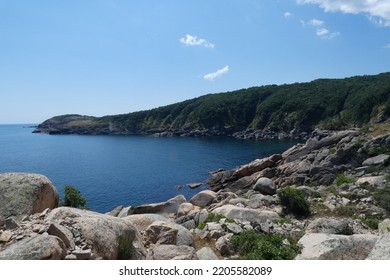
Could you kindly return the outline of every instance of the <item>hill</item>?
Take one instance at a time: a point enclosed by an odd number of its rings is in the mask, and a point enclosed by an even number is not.
[[[341,79],[320,79],[305,83],[300,83],[254,87],[224,93],[210,94],[170,105],[148,110],[119,115],[96,117],[73,115],[58,116],[50,119],[39,125],[35,132],[54,134],[157,134],[161,136],[170,135],[230,135],[236,132],[248,130],[269,130],[277,133],[304,132],[309,132],[316,128],[339,130],[363,125],[369,122],[379,122],[387,120],[390,116],[390,72],[376,75],[358,76]]]

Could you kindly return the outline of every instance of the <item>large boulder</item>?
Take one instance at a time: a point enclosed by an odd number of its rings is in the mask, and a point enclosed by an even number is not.
[[[88,244],[92,245],[92,251],[98,258],[114,260],[119,258],[140,259],[145,259],[145,252],[140,234],[130,221],[111,216],[90,211],[73,208],[63,207],[52,210],[45,221],[49,223],[61,223],[59,222],[66,219],[69,223],[77,225]]]
[[[255,192],[256,191],[258,191],[262,194],[267,195],[272,195],[276,194],[276,188],[274,183],[273,180],[265,177],[262,177],[258,179],[254,187]]]
[[[380,155],[366,159],[362,164],[363,166],[380,165],[384,165],[389,161],[390,157],[390,155],[382,154]]]
[[[353,229],[349,226],[349,222],[346,220],[341,220],[333,218],[327,217],[321,217],[323,218],[318,218],[310,222],[306,230],[307,233],[322,233],[335,234],[350,235],[353,233]]]
[[[199,260],[219,260],[219,258],[218,257],[210,247],[204,247],[202,248],[196,252],[197,256]]]
[[[0,215],[6,218],[10,216],[28,215],[41,212],[47,208],[53,209],[58,206],[59,198],[58,193],[56,189],[48,178],[42,175],[37,174],[19,173],[4,173],[0,175]]]
[[[274,166],[278,161],[282,159],[282,155],[276,154],[269,157],[261,159],[257,159],[248,164],[240,166],[235,172],[234,175],[237,178],[241,178],[247,176],[249,176],[255,173]]]
[[[173,227],[172,224],[163,222],[161,221],[154,221],[146,230],[144,236],[146,240],[148,245],[151,244],[171,244],[175,245],[177,241],[177,238],[178,230]]]
[[[367,259],[372,260],[390,260],[390,233],[384,233],[386,234],[382,235],[375,245],[371,252],[367,258]]]
[[[185,245],[190,246],[193,244],[194,240],[193,236],[189,230],[182,226],[171,222],[171,221],[164,217],[160,215],[156,214],[139,214],[135,215],[131,215],[122,219],[130,222],[137,228],[139,232],[145,232],[148,228],[152,224],[157,221],[162,222],[172,228],[177,230],[176,245]]]
[[[168,201],[157,203],[146,204],[138,206],[132,208],[132,214],[147,214],[151,213],[160,214],[165,216],[169,216],[171,214],[176,214],[180,205],[183,203],[187,202],[186,198],[182,195],[179,195],[175,197],[168,200]]]
[[[367,258],[373,248],[379,237],[371,234],[360,234],[345,236],[347,235],[340,235],[320,233],[307,233],[298,241],[303,247],[302,252],[295,258],[301,260],[362,260]]]
[[[193,205],[202,207],[210,205],[213,200],[217,195],[217,193],[213,191],[209,190],[205,190],[198,193],[191,198],[190,201]]]
[[[238,220],[247,221],[260,224],[265,222],[268,220],[273,220],[279,218],[278,214],[274,212],[265,210],[250,209],[236,206],[232,205],[224,205],[211,211],[216,214],[220,214],[228,218]]]
[[[157,260],[196,260],[197,256],[194,248],[192,247],[187,246],[183,245],[178,246],[174,245],[157,245],[159,246],[154,246],[152,249],[152,259]]]
[[[0,260],[57,260],[64,259],[66,255],[66,247],[62,240],[57,237],[50,235],[37,235],[32,237],[26,238],[18,242],[14,243],[10,245],[0,252]]]

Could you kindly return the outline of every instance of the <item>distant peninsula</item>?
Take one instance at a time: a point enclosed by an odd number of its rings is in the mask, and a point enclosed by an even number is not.
[[[64,115],[51,118],[40,124],[34,131],[35,133],[58,134],[123,135],[145,134],[159,136],[206,136],[227,135],[239,138],[259,139],[292,138],[307,138],[315,128],[335,130],[340,130],[352,127],[360,127],[367,123],[378,123],[387,120],[390,116],[390,72],[374,75],[357,76],[340,79],[318,79],[310,82],[279,85],[270,85],[255,87],[228,92],[207,95],[162,107],[125,114],[99,117],[76,115]]]

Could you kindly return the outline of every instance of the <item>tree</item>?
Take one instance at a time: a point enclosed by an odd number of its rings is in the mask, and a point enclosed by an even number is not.
[[[86,198],[83,197],[80,191],[72,186],[68,185],[65,185],[64,190],[64,197],[62,205],[65,206],[77,208],[85,208],[86,202],[87,202]]]

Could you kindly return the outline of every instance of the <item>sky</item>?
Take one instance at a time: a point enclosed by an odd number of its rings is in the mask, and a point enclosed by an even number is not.
[[[71,113],[96,116],[119,114],[154,108],[211,93],[225,92],[261,85],[305,82],[320,78],[341,78],[359,75],[369,75],[390,71],[390,0],[170,0],[35,0],[0,0],[0,124],[26,123],[30,124],[39,123],[53,116]]]

